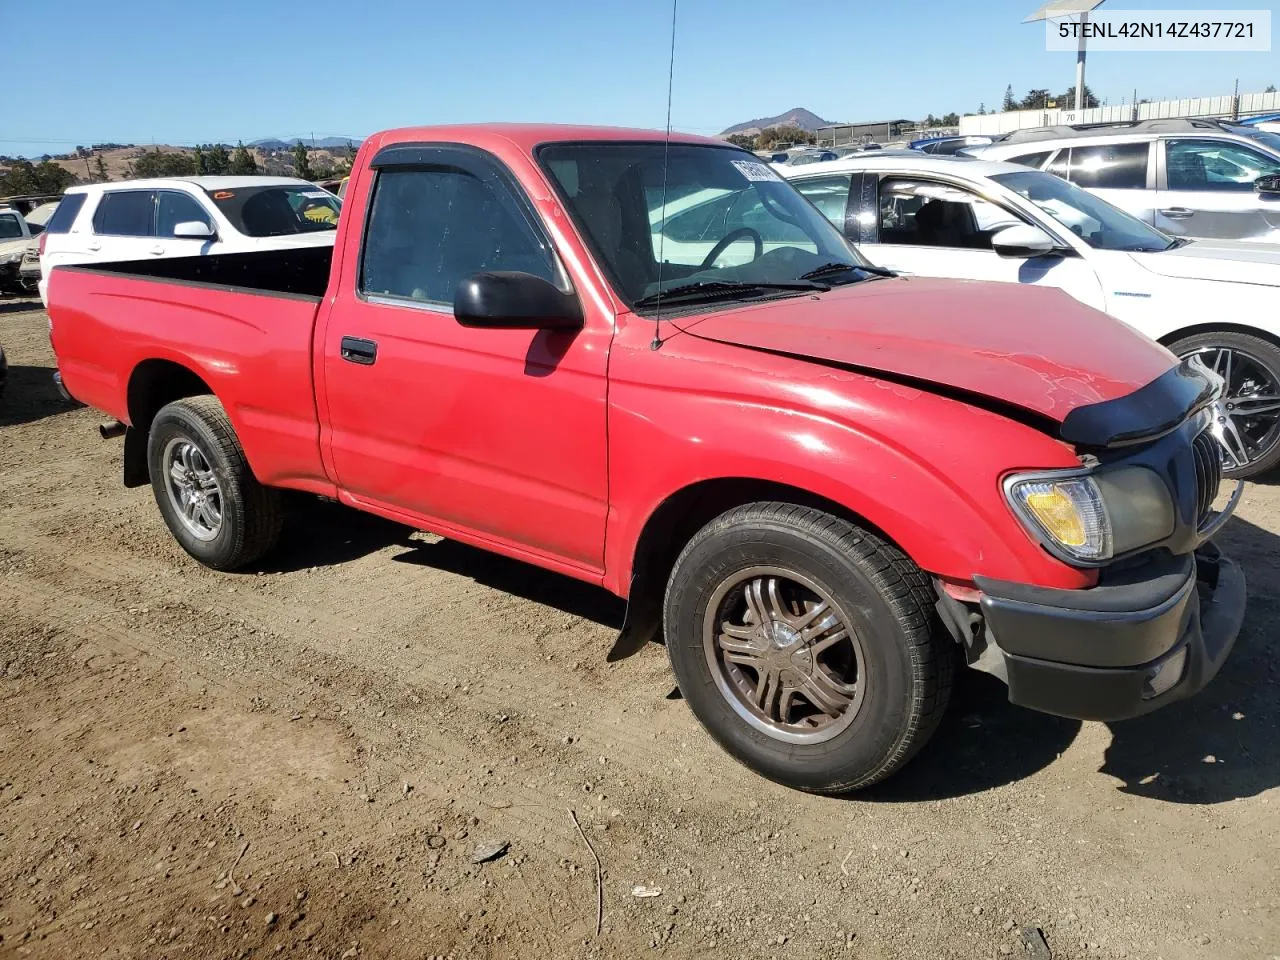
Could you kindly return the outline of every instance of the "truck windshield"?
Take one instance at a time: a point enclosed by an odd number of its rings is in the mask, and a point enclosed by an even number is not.
[[[1090,193],[1057,176],[1039,171],[1027,171],[993,175],[992,180],[1027,199],[1059,223],[1096,249],[1136,252],[1162,251],[1178,245],[1178,241]]]
[[[267,237],[331,231],[336,229],[341,203],[337,197],[317,187],[305,184],[276,184],[228,189],[210,189],[206,191],[213,202],[239,232],[250,237]]]
[[[825,217],[763,161],[735,148],[688,144],[587,142],[544,145],[538,152],[539,159],[556,184],[574,221],[605,266],[619,294],[632,306],[651,306],[657,294],[680,288],[683,297],[691,292],[721,299],[787,295],[816,286],[805,275],[821,275],[819,289],[876,275]]]

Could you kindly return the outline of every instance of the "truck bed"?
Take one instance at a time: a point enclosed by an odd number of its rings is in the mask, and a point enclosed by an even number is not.
[[[332,245],[176,258],[136,260],[98,263],[68,269],[99,271],[175,282],[218,286],[241,290],[321,299],[327,287],[333,252]]]

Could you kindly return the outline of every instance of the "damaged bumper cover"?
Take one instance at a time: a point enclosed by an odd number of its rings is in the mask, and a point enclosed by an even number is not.
[[[1144,564],[1116,572],[1089,590],[1058,590],[977,577],[986,648],[974,666],[1001,676],[1008,684],[1010,702],[1046,713],[1087,720],[1118,720],[1138,716],[1199,692],[1214,678],[1228,656],[1242,625],[1246,598],[1245,577],[1240,567],[1207,542],[1192,555],[1152,557]]]

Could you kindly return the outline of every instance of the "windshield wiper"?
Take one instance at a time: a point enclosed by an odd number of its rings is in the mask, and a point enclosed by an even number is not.
[[[639,308],[644,308],[674,301],[694,301],[702,299],[712,299],[760,290],[809,291],[825,292],[830,289],[828,285],[804,278],[797,281],[779,282],[718,280],[702,281],[681,285],[639,298],[632,306]]]
[[[860,264],[851,264],[839,262],[831,262],[820,266],[801,275],[800,280],[812,280],[838,273],[859,270],[881,277],[894,277],[899,276],[895,271],[875,266]]]

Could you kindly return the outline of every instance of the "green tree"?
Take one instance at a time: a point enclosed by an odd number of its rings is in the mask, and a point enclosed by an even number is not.
[[[764,128],[756,138],[757,149],[771,149],[780,144],[811,144],[816,142],[816,136],[797,126],[788,125]]]
[[[724,138],[728,143],[750,150],[754,149],[756,138],[745,134],[730,134]]]
[[[1006,87],[1004,95],[1001,109],[1005,112],[1016,110],[1019,106],[1014,94],[1011,84]]]
[[[205,176],[208,172],[205,153],[201,145],[197,144],[194,149],[192,158],[195,170],[196,176]]]
[[[43,160],[38,164],[33,165],[28,159],[17,159],[0,179],[0,195],[56,195],[75,182],[75,177],[67,170],[51,160]]]
[[[295,174],[298,178],[306,180],[314,179],[315,173],[311,166],[307,149],[302,141],[298,140],[292,150],[293,162]]]
[[[109,179],[109,173],[102,154],[97,153],[95,163],[96,173],[100,182],[107,182]]]
[[[133,162],[133,169],[137,176],[141,178],[191,176],[197,171],[192,157],[184,153],[161,150],[157,148],[151,151],[144,150]]]
[[[1044,109],[1048,100],[1052,99],[1052,94],[1046,89],[1039,88],[1030,90],[1020,103],[1020,109]]]
[[[956,112],[951,112],[944,115],[941,119],[940,125],[950,127],[959,126],[960,118]]]
[[[1074,85],[1058,98],[1060,108],[1069,110],[1075,108],[1075,87]],[[1086,84],[1084,88],[1084,94],[1082,108],[1087,109],[1098,107],[1101,103]]]
[[[252,154],[244,145],[241,140],[231,155],[229,172],[234,175],[253,175],[259,173],[256,161]]]
[[[1274,93],[1278,91],[1275,85],[1268,85],[1263,92],[1268,93]]]
[[[940,125],[940,120],[931,113],[929,113],[923,122],[926,127],[935,127]]]
[[[221,144],[205,145],[205,164],[209,175],[227,175],[231,169],[231,157],[226,148]]]

